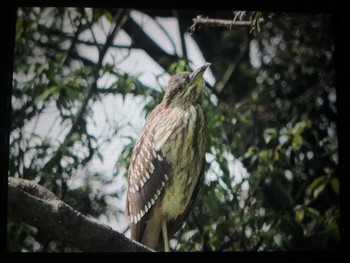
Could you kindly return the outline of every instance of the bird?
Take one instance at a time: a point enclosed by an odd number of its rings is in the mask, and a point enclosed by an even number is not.
[[[205,166],[206,138],[207,134],[205,114],[202,105],[205,88],[204,73],[211,64],[207,62],[192,73],[186,71],[178,73],[170,77],[162,100],[150,113],[133,149],[128,170],[128,182],[126,202],[126,210],[130,223],[131,238],[136,241],[156,251],[170,251],[169,240],[184,224],[191,210],[203,180]]]

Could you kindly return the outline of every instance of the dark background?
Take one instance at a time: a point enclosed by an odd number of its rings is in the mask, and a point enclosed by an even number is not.
[[[345,243],[349,235],[347,224],[349,220],[348,214],[345,208],[348,200],[349,179],[345,175],[349,174],[349,168],[345,165],[347,161],[348,137],[349,131],[347,127],[347,114],[349,111],[347,100],[348,96],[349,70],[348,62],[349,56],[348,48],[349,46],[349,28],[348,30],[349,21],[346,10],[334,5],[316,5],[303,9],[301,4],[296,3],[290,6],[286,5],[283,11],[302,11],[303,14],[311,12],[313,17],[318,15],[314,13],[325,13],[330,14],[332,24],[330,29],[334,34],[334,41],[335,51],[334,55],[335,75],[331,78],[335,83],[337,98],[336,104],[337,110],[336,119],[330,115],[331,119],[336,120],[338,137],[339,163],[336,169],[336,178],[339,178],[340,184],[340,202],[341,206],[340,227],[340,234],[343,242],[337,244],[332,241],[324,241],[323,246],[314,242],[321,239],[317,239],[313,240],[309,243],[302,238],[295,244],[288,244],[292,247],[277,248],[270,247],[270,249],[277,249],[308,250],[308,243],[312,246],[316,244],[316,247],[309,247],[313,250],[323,250],[328,248],[337,249],[340,245]],[[217,61],[222,57],[227,57],[231,54],[237,54],[245,47],[239,47],[239,43],[244,41],[236,41],[230,42],[230,38],[238,40],[240,36],[235,36],[233,32],[229,32],[219,29],[212,29],[209,31],[202,30],[205,32],[194,37],[206,56],[207,60],[212,62],[213,66],[212,69],[215,75],[220,76],[222,71],[229,65],[230,61],[221,60]],[[4,145],[2,153],[4,154],[3,162],[4,174],[1,195],[2,200],[6,200],[6,177],[8,166],[8,133],[11,126],[11,119],[9,103],[9,94],[11,94],[11,86],[8,81],[11,80],[13,55],[13,52],[4,52],[5,57],[4,60],[9,62],[4,64],[5,68],[2,72],[3,87],[1,97],[1,122],[4,123],[4,129],[1,130]],[[222,93],[215,94],[222,101],[222,105],[231,105],[231,103],[236,103],[247,98],[252,90],[247,89],[243,90],[234,88],[250,82],[252,72],[246,71],[245,62],[249,66],[248,60],[241,59],[240,66],[236,74],[229,82],[232,86],[232,88],[228,88]],[[252,185],[256,183],[259,187],[263,184],[258,194],[264,196],[263,204],[276,213],[284,209],[285,203],[281,197],[271,196],[271,193],[277,194],[269,188],[277,189],[264,180],[257,182],[250,182]],[[5,37],[3,43],[6,47],[2,50],[13,50],[14,21],[15,13],[13,5],[10,13],[12,16],[4,16],[5,20],[1,25],[9,25],[2,28],[3,35],[10,37]],[[232,143],[232,151],[238,156],[244,156],[252,142],[248,143],[240,138],[234,138],[234,134],[227,134],[225,139],[225,145]],[[238,249],[239,250],[249,250],[254,247],[254,244],[249,244],[249,239],[246,239],[248,243],[244,243],[242,237],[239,241],[232,242],[232,250]],[[288,30],[289,23],[285,23],[289,18],[294,23],[293,18],[288,17],[277,18],[275,17],[273,21],[274,25],[282,30]],[[253,139],[258,140],[253,144],[258,146],[260,150],[273,149],[278,145],[268,145],[258,144],[264,142],[264,138],[257,136]],[[186,26],[195,14],[191,11],[181,12],[181,20]],[[264,30],[255,38],[259,40],[268,39],[274,34],[273,29],[268,30]],[[326,197],[317,202],[321,202],[320,207],[328,206],[335,203],[329,193]],[[323,39],[316,41],[316,39],[305,34],[306,42],[309,36],[309,42],[319,46],[327,45]],[[250,134],[246,124],[244,123],[235,127],[240,134]],[[229,19],[229,11],[225,16],[221,9],[219,12],[215,11],[205,12],[207,14],[214,17],[221,16]],[[284,94],[284,99],[292,101],[301,94],[297,92],[296,94]],[[306,185],[298,184],[305,188],[311,184],[317,176],[316,175],[303,181]],[[269,127],[263,126],[269,123],[264,120],[261,124],[261,130],[256,131],[257,134],[262,134]],[[149,15],[159,14],[168,15],[168,13],[157,10],[148,11]],[[3,216],[1,222],[4,226],[1,237],[8,235],[6,228],[6,222],[3,222]],[[210,185],[203,188],[203,198],[209,195],[204,195],[205,191],[210,191]],[[242,161],[247,162],[246,167],[253,165],[248,157]],[[307,85],[301,83],[300,88],[300,92],[304,92]],[[187,227],[196,227],[196,222],[190,222]],[[6,211],[6,203],[2,201],[2,211]],[[308,34],[316,33],[317,30],[309,29]],[[225,34],[230,34],[227,38],[228,42],[223,42]],[[287,205],[294,208],[299,201]],[[300,106],[303,110],[308,111],[306,104]],[[298,20],[300,27],[308,24]],[[227,113],[227,107],[223,106],[220,110]],[[267,64],[269,73],[273,76],[270,65]],[[210,35],[213,42],[209,43],[207,35]],[[287,119],[289,110],[285,110],[287,115],[281,117]],[[218,132],[213,124],[212,128],[214,132]],[[216,145],[218,146],[224,142],[218,141]],[[275,227],[283,227],[282,222]],[[220,56],[214,52],[219,49]],[[302,82],[299,75],[296,80]],[[315,112],[313,116],[317,117],[319,113]],[[208,223],[211,223],[211,217],[208,217]],[[263,237],[264,242],[269,240],[265,237]],[[263,6],[261,10],[265,10],[267,6]],[[289,218],[295,218],[293,213]],[[310,83],[312,84],[313,80],[309,78]],[[277,204],[276,199],[282,202]],[[181,234],[177,237],[181,240]],[[258,122],[253,123],[259,126]],[[253,166],[252,170],[257,171]],[[275,128],[277,123],[273,123]],[[259,172],[263,175],[263,170]],[[184,245],[184,249],[189,248]],[[223,41],[214,41],[220,39]],[[321,69],[328,72],[327,69]],[[231,92],[226,95],[225,92]],[[313,166],[317,164],[309,164]],[[190,230],[186,228],[184,231]],[[252,83],[251,87],[255,86]],[[237,145],[240,145],[239,150]],[[259,156],[259,151],[256,155]],[[302,166],[303,170],[306,167]],[[227,234],[227,231],[222,232]],[[274,70],[277,72],[278,68]],[[269,219],[264,218],[265,221]],[[258,7],[254,10],[258,10]]]

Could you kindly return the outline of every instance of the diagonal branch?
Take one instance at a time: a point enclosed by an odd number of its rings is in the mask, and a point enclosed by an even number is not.
[[[8,209],[9,215],[18,220],[36,227],[54,238],[73,245],[84,251],[95,252],[153,252],[150,249],[134,241],[129,239],[122,234],[103,224],[101,224],[87,217],[74,209],[62,201],[50,191],[34,182],[18,178],[8,177]]]
[[[123,29],[132,39],[131,48],[136,49],[142,49],[155,61],[166,71],[172,63],[180,59],[180,57],[176,54],[170,54],[165,51],[160,47],[154,41],[143,29],[136,21],[132,19],[128,19],[124,24]]]

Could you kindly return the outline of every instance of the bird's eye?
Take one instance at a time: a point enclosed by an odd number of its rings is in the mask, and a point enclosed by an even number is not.
[[[179,92],[182,92],[184,90],[184,86],[183,85],[179,85],[177,88],[178,93]]]

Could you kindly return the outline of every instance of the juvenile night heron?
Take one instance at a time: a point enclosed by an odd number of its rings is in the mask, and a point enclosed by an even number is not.
[[[128,186],[126,208],[131,225],[131,238],[153,249],[161,249],[164,244],[165,251],[169,251],[168,238],[177,232],[183,224],[189,213],[199,190],[199,185],[204,173],[206,138],[205,119],[201,104],[205,85],[203,75],[211,63],[207,63],[191,74],[187,72],[178,73],[170,78],[163,100],[150,114],[133,151],[128,172]]]

